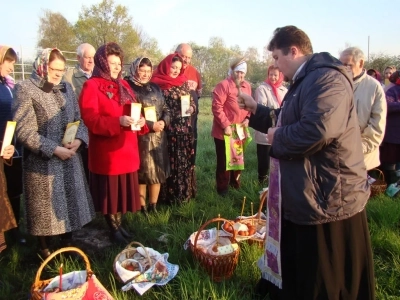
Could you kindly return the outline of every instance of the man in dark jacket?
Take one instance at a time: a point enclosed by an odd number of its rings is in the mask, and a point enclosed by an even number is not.
[[[351,75],[342,64],[328,53],[313,54],[311,42],[305,33],[293,25],[275,29],[274,35],[268,46],[276,65],[292,83],[285,97],[280,111],[272,111],[268,108],[257,104],[250,96],[240,95],[239,105],[252,113],[249,126],[266,133],[271,144],[271,169],[267,212],[270,225],[267,234],[265,255],[258,261],[263,275],[257,289],[269,290],[272,299],[374,299],[374,281],[372,253],[365,208],[370,193],[363,159],[361,138],[353,98]],[[277,127],[271,128],[275,117],[278,117]],[[273,224],[278,215],[278,225],[275,229]]]

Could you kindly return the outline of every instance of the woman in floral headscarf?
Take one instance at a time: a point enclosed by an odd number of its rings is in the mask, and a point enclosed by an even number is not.
[[[29,233],[39,237],[41,257],[47,257],[50,253],[46,237],[57,235],[61,235],[63,246],[71,245],[72,231],[78,230],[84,225],[90,222],[95,216],[93,205],[86,180],[79,151],[80,147],[85,147],[88,143],[87,129],[81,119],[79,108],[74,92],[70,84],[62,81],[66,61],[62,53],[57,49],[46,48],[36,59],[34,63],[31,78],[15,85],[13,109],[14,119],[17,123],[16,130],[17,138],[22,144],[24,148],[23,160],[25,209],[27,214],[27,228]],[[66,145],[62,143],[67,124],[80,121],[74,140]]]
[[[158,66],[151,80],[160,87],[163,93],[166,103],[170,110],[171,116],[171,122],[167,127],[168,145],[168,149],[171,171],[171,175],[167,180],[164,192],[162,196],[171,203],[181,204],[188,201],[195,196],[196,191],[196,187],[193,158],[194,154],[194,149],[193,145],[194,139],[190,116],[181,116],[187,114],[191,115],[195,112],[196,108],[193,98],[190,95],[190,90],[187,82],[187,78],[183,75],[184,71],[182,67],[183,61],[179,55],[175,53],[169,55],[162,60]],[[188,95],[190,98],[189,108],[182,113],[181,107],[181,97]]]
[[[154,83],[150,82],[153,71],[152,63],[148,57],[139,57],[131,64],[129,76],[125,78],[135,93],[137,99],[142,105],[143,112],[146,117],[146,123],[150,130],[148,134],[138,136],[139,143],[140,159],[139,180],[141,207],[141,212],[147,215],[147,211],[157,213],[156,205],[158,198],[161,184],[165,182],[170,173],[170,169],[167,145],[167,137],[164,129],[170,124],[170,112],[159,86]],[[146,207],[146,193],[147,187],[149,194],[149,208]]]
[[[138,178],[139,158],[137,135],[147,133],[148,129],[143,117],[135,121],[131,116],[131,103],[137,102],[134,95],[127,82],[121,78],[121,74],[123,58],[123,51],[117,43],[108,43],[98,48],[94,57],[95,66],[91,77],[83,86],[79,101],[83,118],[89,130],[89,157],[90,187],[96,211],[102,212],[111,230],[111,237],[114,242],[125,245],[129,243],[127,238],[132,238],[131,234],[121,226],[122,215],[128,211],[133,212],[140,210],[140,202]],[[135,131],[130,128],[134,123],[141,127],[141,131]]]

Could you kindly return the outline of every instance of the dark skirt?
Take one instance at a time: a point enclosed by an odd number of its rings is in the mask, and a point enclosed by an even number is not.
[[[283,221],[282,230],[281,252],[282,262],[282,290],[268,282],[271,299],[339,299],[354,300],[358,299],[369,300],[375,299],[375,288],[373,264],[371,245],[365,208],[363,211],[348,219],[319,225],[297,225],[288,221]]]
[[[380,149],[380,159],[381,163],[396,163],[400,162],[400,144],[386,143],[385,142],[381,144]]]
[[[137,172],[117,175],[103,175],[92,173],[90,173],[90,189],[94,204],[95,210],[103,213],[104,214],[115,214],[118,212],[124,213],[128,212],[135,212],[141,209],[140,200],[138,178]]]
[[[168,137],[168,150],[170,163],[171,173],[166,182],[166,198],[168,202],[178,204],[188,202],[191,198],[195,198],[197,189],[195,174],[195,168],[193,164],[193,157],[194,153],[193,144],[193,134],[170,134]]]

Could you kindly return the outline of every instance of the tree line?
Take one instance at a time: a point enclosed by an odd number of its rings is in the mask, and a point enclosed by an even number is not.
[[[159,47],[156,39],[149,37],[139,25],[134,23],[127,7],[122,5],[116,4],[114,0],[103,0],[99,3],[89,6],[82,6],[78,19],[74,25],[66,19],[61,13],[44,10],[39,20],[38,40],[37,44],[38,48],[56,47],[62,50],[75,51],[78,45],[85,42],[93,45],[96,49],[107,42],[113,41],[118,43],[124,50],[126,64],[132,61],[138,56],[145,55],[149,57],[156,66],[164,57]],[[238,45],[227,47],[222,37],[210,37],[208,46],[202,46],[190,41],[193,51],[192,64],[200,71],[204,84],[203,93],[208,96],[216,84],[226,77],[230,60],[235,57],[245,56],[248,64],[248,71],[246,78],[254,88],[265,80],[268,66],[274,62],[265,46],[261,55],[255,47],[251,47],[243,51]],[[366,68],[374,68],[382,73],[387,65],[394,65],[400,68],[400,55],[392,56],[380,53],[371,55],[370,59],[366,64]],[[74,60],[75,55],[65,54]],[[171,53],[177,45],[171,45]]]

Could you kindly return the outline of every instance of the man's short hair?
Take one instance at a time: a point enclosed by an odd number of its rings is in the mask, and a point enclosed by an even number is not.
[[[267,49],[270,51],[277,49],[281,50],[284,55],[287,55],[289,53],[290,47],[295,46],[305,55],[313,54],[313,50],[311,42],[309,38],[305,32],[295,26],[286,26],[284,27],[276,28],[273,37],[269,43]]]
[[[182,49],[182,48],[187,47],[191,48],[192,47],[188,44],[186,43],[182,43],[178,45],[175,51],[177,53],[181,53]]]
[[[361,60],[365,61],[365,56],[363,52],[360,48],[356,47],[349,47],[341,52],[340,56],[344,56],[351,55],[355,63],[357,63]]]
[[[83,57],[85,48],[88,47],[94,47],[91,44],[87,43],[82,43],[84,44],[80,44],[77,49],[77,55],[81,57]]]

